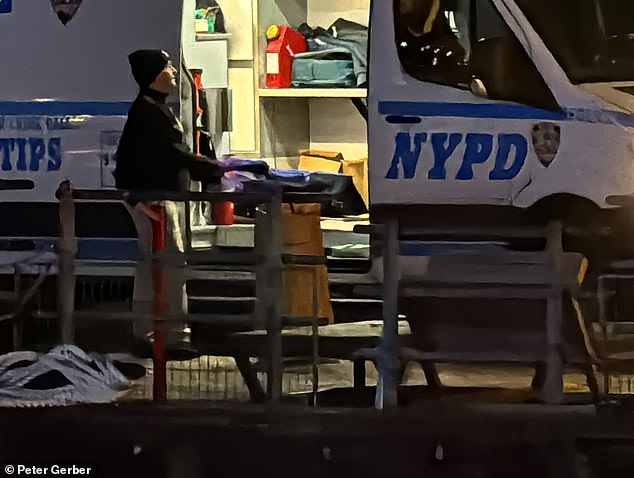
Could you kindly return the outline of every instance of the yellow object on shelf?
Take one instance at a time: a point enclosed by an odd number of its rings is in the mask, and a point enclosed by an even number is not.
[[[279,37],[280,33],[280,29],[278,25],[271,25],[266,31],[266,36],[267,40],[271,41],[276,39]]]

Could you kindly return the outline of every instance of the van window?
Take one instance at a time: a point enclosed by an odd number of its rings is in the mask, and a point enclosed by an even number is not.
[[[624,81],[634,80],[634,0],[559,0],[555,2],[551,0],[518,0],[518,4],[534,28],[573,83]]]
[[[469,15],[470,0],[395,0],[396,38],[399,56],[406,71],[418,79],[468,88],[470,81],[468,66],[471,53]]]
[[[532,106],[554,110],[559,108],[551,92],[523,48],[490,0],[394,0],[395,26],[395,37],[400,60],[405,71],[418,80],[447,85],[469,90],[473,79],[479,79],[484,85],[488,98],[518,102]]]

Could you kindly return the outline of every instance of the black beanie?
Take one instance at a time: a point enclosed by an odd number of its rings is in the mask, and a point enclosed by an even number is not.
[[[129,55],[128,59],[131,66],[132,72],[134,78],[141,88],[146,88],[153,82],[165,67],[170,59],[169,53],[161,50],[138,50]]]

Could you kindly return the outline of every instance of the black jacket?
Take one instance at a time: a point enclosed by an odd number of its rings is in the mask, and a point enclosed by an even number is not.
[[[162,98],[156,98],[140,93],[131,107],[118,147],[114,174],[117,188],[133,190],[175,191],[179,189],[178,178],[180,169],[189,169],[192,179],[206,183],[217,181],[221,174],[219,168],[212,162],[203,160],[191,153],[183,142],[183,131],[182,127]]]

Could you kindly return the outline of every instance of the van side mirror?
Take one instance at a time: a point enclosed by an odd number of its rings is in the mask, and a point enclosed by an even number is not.
[[[471,92],[476,96],[483,98],[489,98],[488,93],[485,85],[483,81],[479,78],[473,78],[470,85]]]

